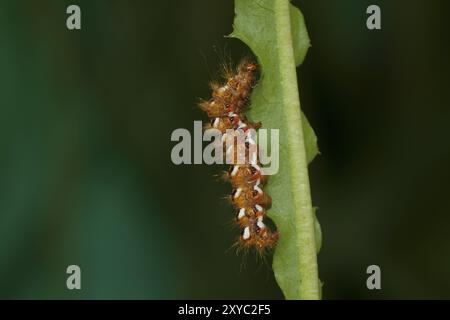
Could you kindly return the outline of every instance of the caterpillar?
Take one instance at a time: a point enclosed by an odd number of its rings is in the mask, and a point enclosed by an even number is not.
[[[240,235],[236,244],[240,248],[248,249],[253,248],[261,254],[275,246],[279,236],[277,232],[272,231],[264,222],[266,211],[271,205],[271,197],[265,193],[263,189],[268,177],[263,174],[259,160],[258,147],[251,134],[263,125],[259,122],[254,123],[248,120],[245,113],[250,104],[250,95],[257,82],[257,74],[258,68],[257,64],[248,59],[243,59],[235,69],[229,67],[225,68],[223,75],[224,83],[212,82],[210,86],[213,94],[209,100],[200,100],[199,106],[208,116],[210,123],[204,126],[205,130],[212,128],[219,130],[222,134],[222,140],[225,156],[230,156],[233,161],[229,169],[223,176],[232,185],[232,191],[229,199],[235,212],[235,221],[240,230]],[[228,148],[224,141],[230,137],[230,131],[232,139],[240,135],[244,136],[245,144],[237,144],[233,142]],[[248,155],[244,163],[235,163],[240,154]]]

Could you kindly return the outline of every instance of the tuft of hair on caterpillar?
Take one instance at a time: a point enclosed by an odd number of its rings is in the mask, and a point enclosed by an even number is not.
[[[229,199],[235,212],[235,222],[240,230],[240,235],[236,244],[238,248],[247,250],[253,248],[261,255],[276,245],[279,234],[273,231],[265,224],[266,212],[270,207],[272,201],[270,196],[264,192],[264,186],[267,181],[268,176],[263,175],[259,159],[258,146],[251,134],[261,127],[261,123],[254,123],[248,120],[245,113],[250,104],[250,95],[257,82],[258,65],[249,59],[243,59],[234,69],[230,67],[223,71],[223,83],[212,82],[210,86],[212,93],[210,100],[201,100],[198,105],[207,115],[210,121],[203,129],[218,129],[222,134],[222,140],[225,158],[232,159],[232,163],[228,171],[222,176],[233,186]],[[244,144],[239,144],[234,140],[239,136],[243,137]],[[225,143],[229,139],[233,140],[231,144]],[[244,159],[244,161],[237,161],[237,159]]]

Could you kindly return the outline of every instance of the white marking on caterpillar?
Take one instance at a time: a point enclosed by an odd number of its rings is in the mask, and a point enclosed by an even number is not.
[[[239,187],[236,191],[236,192],[234,196],[235,199],[239,197],[241,193],[242,189],[240,188]]]
[[[242,208],[239,210],[238,217],[237,216],[238,220],[243,219],[241,218],[245,217],[245,208]]]
[[[248,137],[247,142],[252,145],[256,145],[256,143],[254,139],[250,138],[249,139]]]
[[[248,226],[246,227],[245,228],[243,232],[243,240],[248,240],[250,237],[250,230]]]
[[[245,137],[245,141],[253,145],[256,145],[256,142],[254,138],[254,135],[253,135],[251,130],[248,130],[246,133]]]
[[[254,206],[257,210],[259,212],[263,212],[263,210],[262,206],[258,205],[260,204],[255,204],[255,206]]]
[[[242,129],[247,127],[247,124],[246,124],[241,121],[239,121],[238,125],[238,129]]]
[[[254,190],[257,190],[259,194],[263,194],[263,192],[261,188],[257,185],[255,185],[254,188]]]
[[[264,229],[265,228],[265,224],[263,222],[263,216],[260,216],[259,218],[258,216],[257,225],[260,229]]]

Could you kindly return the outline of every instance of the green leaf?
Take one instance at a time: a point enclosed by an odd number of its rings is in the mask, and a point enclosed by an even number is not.
[[[307,52],[310,46],[310,41],[305,24],[303,15],[299,9],[291,5],[290,7],[290,11],[291,29],[293,42],[292,43],[294,49],[295,61],[297,66],[301,64],[305,58]]]
[[[318,153],[316,137],[306,117],[301,113],[296,72],[296,66],[302,63],[309,46],[309,39],[301,12],[286,0],[236,0],[234,27],[231,37],[238,38],[248,45],[256,56],[262,72],[260,80],[252,95],[252,103],[249,115],[253,120],[262,122],[264,128],[279,129],[280,147],[280,167],[278,173],[270,177],[267,189],[273,200],[273,204],[267,215],[276,223],[280,238],[274,254],[273,269],[278,283],[287,299],[320,299],[320,282],[317,269],[317,252],[321,244],[321,234],[311,201],[308,171],[308,164]]]

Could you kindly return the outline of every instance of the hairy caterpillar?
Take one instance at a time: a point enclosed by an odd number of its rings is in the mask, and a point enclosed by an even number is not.
[[[228,172],[224,174],[224,178],[229,181],[233,189],[229,198],[235,211],[236,217],[236,223],[240,229],[241,233],[237,244],[242,248],[254,248],[261,254],[267,249],[274,247],[278,238],[278,233],[270,230],[264,222],[266,211],[271,206],[271,198],[262,190],[268,178],[262,174],[258,153],[258,147],[251,135],[252,129],[256,130],[261,127],[261,123],[254,123],[248,120],[244,113],[250,102],[250,94],[257,81],[257,65],[248,59],[244,59],[235,70],[226,67],[223,77],[225,81],[221,84],[215,82],[211,82],[212,95],[211,99],[201,101],[198,106],[206,113],[210,120],[210,124],[206,125],[205,129],[213,128],[218,130],[222,133],[225,155],[231,156],[235,162],[241,152],[249,155],[245,162],[237,164],[233,162]],[[225,139],[229,137],[231,129],[233,139],[239,135],[244,135],[244,145],[237,145],[233,142],[233,148],[225,149]]]

